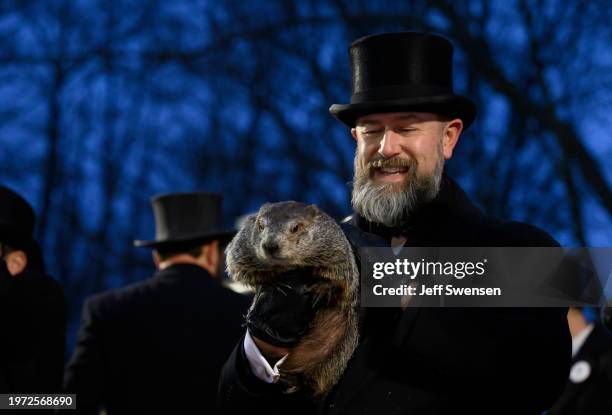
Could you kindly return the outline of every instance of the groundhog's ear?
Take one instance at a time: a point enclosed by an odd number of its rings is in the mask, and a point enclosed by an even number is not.
[[[318,207],[316,205],[312,204],[306,207],[307,211],[313,216],[317,216],[321,214],[322,213]]]
[[[257,216],[257,213],[252,213],[241,217],[237,220],[236,227],[239,230],[243,229],[243,228],[251,226],[252,224],[255,220]]]

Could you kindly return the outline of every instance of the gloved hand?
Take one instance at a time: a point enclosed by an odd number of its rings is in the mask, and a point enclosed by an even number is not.
[[[259,287],[246,318],[247,327],[251,335],[274,346],[287,348],[295,346],[306,332],[318,306],[324,305],[325,301],[320,302],[315,292],[308,289],[317,281],[313,278],[311,268],[288,272],[277,277],[280,284]],[[376,235],[367,233],[349,224],[340,224],[342,229],[350,243],[359,264],[358,249],[363,246],[368,247],[388,247],[386,241]]]
[[[292,347],[296,345],[307,330],[316,310],[314,294],[309,291],[309,287],[313,282],[312,271],[308,269],[287,272],[278,276],[278,284],[261,286],[257,291],[251,307],[248,312],[246,319],[247,327],[252,336],[278,347]]]

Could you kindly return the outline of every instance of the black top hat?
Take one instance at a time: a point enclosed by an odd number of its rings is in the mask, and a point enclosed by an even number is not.
[[[462,119],[465,129],[472,123],[476,115],[476,107],[473,101],[466,97],[454,94],[452,75],[452,44],[446,39],[437,35],[413,32],[401,32],[366,36],[355,41],[349,49],[352,77],[352,94],[350,104],[335,104],[330,107],[329,112],[346,125],[354,127],[358,118],[373,113],[396,112],[430,112]]]
[[[11,189],[0,185],[0,242],[8,245],[15,249],[26,250],[30,249],[34,243],[33,235],[36,217],[33,209],[29,203],[22,197]]]
[[[195,193],[177,193],[155,196],[151,201],[154,212],[156,233],[155,240],[151,241],[134,240],[134,246],[157,248],[189,243],[205,242],[212,239],[229,240],[236,232],[221,228],[221,207],[222,199],[221,195],[213,193],[193,192]]]

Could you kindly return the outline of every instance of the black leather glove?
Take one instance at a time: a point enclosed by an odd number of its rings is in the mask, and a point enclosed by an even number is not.
[[[277,284],[261,286],[256,293],[251,307],[248,312],[246,319],[247,328],[252,335],[265,342],[278,347],[292,347],[296,345],[307,330],[316,310],[314,305],[315,299],[309,288],[313,282],[312,269],[305,269],[292,271],[279,275]]]
[[[257,291],[252,305],[246,317],[247,328],[252,335],[265,342],[278,347],[294,347],[306,332],[318,306],[324,305],[325,301],[319,302],[315,292],[308,289],[317,281],[313,277],[311,268],[288,272],[277,277],[279,284],[262,286]],[[349,224],[340,224],[342,229],[350,243],[356,258],[359,264],[358,247],[389,247],[384,239],[372,234],[367,233]]]

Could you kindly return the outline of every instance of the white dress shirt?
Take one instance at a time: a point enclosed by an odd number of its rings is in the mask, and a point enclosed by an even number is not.
[[[591,324],[590,323],[587,327],[582,330],[579,334],[574,337],[572,337],[572,357],[574,357],[582,346],[592,331],[595,325]]]
[[[283,363],[288,355],[286,355],[275,363],[274,367],[272,367],[261,353],[247,329],[247,331],[244,342],[244,350],[252,372],[256,377],[268,383],[275,383],[279,380],[280,376],[278,367]]]

